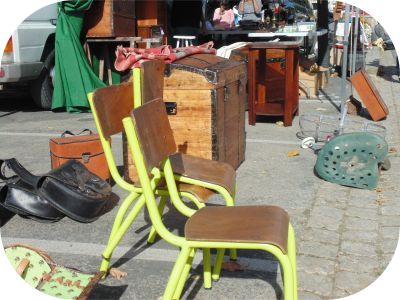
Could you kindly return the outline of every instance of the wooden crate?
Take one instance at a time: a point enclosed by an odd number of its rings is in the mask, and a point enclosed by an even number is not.
[[[326,86],[329,80],[329,70],[323,71],[311,72],[307,70],[300,68],[299,75],[299,81],[301,81],[299,92],[300,96],[306,96],[308,92],[309,94],[308,96],[312,98],[317,96],[318,95],[318,91]],[[304,91],[303,86],[303,85],[307,87]]]
[[[98,1],[93,1],[92,6],[85,16],[85,21],[86,37],[132,37],[136,36],[135,6],[135,0],[100,0]]]
[[[214,55],[204,54],[199,54],[187,57],[166,66],[163,87],[155,79],[152,91],[158,93],[163,88],[164,101],[169,108],[175,107],[175,113],[169,114],[169,119],[179,152],[210,159],[227,162],[237,169],[245,158],[245,108],[246,94],[245,90],[246,80],[246,70],[244,62],[231,61]],[[124,154],[125,177],[135,182],[136,178],[136,171],[130,154],[124,145]]]

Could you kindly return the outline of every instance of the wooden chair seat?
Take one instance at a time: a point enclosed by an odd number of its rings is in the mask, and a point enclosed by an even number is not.
[[[286,211],[279,207],[273,206],[246,206],[224,207],[210,207],[209,206],[201,209],[194,214],[187,222],[185,226],[185,239],[193,241],[228,242],[273,244],[281,249],[283,253],[287,253],[287,245],[289,221],[289,217]]]
[[[169,157],[173,168],[174,174],[177,174],[224,187],[231,195],[235,195],[236,176],[236,172],[232,166],[227,163],[215,161],[180,153],[175,153]]]

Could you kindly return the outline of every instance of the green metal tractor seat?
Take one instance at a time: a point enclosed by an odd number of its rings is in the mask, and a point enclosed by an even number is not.
[[[328,142],[319,152],[315,168],[316,173],[322,178],[329,182],[336,183],[341,185],[355,187],[363,189],[373,189],[377,187],[379,174],[379,164],[384,162],[388,153],[388,146],[383,137],[369,132],[358,132],[354,133],[342,134]]]

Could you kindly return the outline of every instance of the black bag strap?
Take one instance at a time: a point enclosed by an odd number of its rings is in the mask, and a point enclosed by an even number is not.
[[[40,176],[36,176],[31,173],[22,166],[15,158],[11,158],[4,161],[8,168],[9,168],[24,182],[33,186],[36,186],[37,182],[39,181],[41,177]]]
[[[75,134],[72,132],[68,130],[62,133],[61,136],[62,137],[66,137],[66,135],[78,136],[84,134],[82,133],[87,132],[88,136],[89,135],[94,133],[89,129],[85,129],[80,132],[76,134]]]

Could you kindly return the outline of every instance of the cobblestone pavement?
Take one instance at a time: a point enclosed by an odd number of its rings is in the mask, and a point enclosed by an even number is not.
[[[338,298],[358,292],[372,283],[384,271],[391,259],[398,241],[400,222],[399,180],[400,172],[400,160],[398,152],[390,154],[392,168],[380,176],[379,189],[370,191],[344,187],[326,182],[316,177],[313,172],[316,156],[310,149],[300,149],[300,156],[288,158],[287,151],[299,148],[299,140],[295,137],[299,128],[297,116],[293,126],[285,128],[277,125],[273,122],[261,120],[256,126],[246,128],[247,133],[246,160],[238,170],[238,184],[237,205],[269,204],[283,206],[289,213],[297,235],[299,294],[300,299],[327,299]],[[115,251],[112,265],[128,272],[128,277],[121,280],[107,278],[92,292],[91,299],[158,299],[162,294],[168,277],[178,253],[177,249],[160,240],[150,247],[144,243],[149,229],[147,212],[139,215],[132,228]],[[3,244],[18,242],[32,244],[49,252],[58,263],[88,271],[97,271],[116,209],[115,210],[91,224],[80,224],[67,219],[54,224],[42,224],[14,217],[1,228]],[[0,134],[2,141],[0,148],[1,157],[17,157],[25,167],[35,173],[47,172],[50,164],[48,154],[48,138],[67,129],[77,131],[84,128],[94,129],[94,124],[90,114],[58,114],[36,111],[32,107],[24,108],[7,101],[0,104]],[[211,291],[202,288],[201,255],[197,256],[182,299],[271,299],[282,298],[282,287],[281,274],[276,262],[269,254],[247,251],[239,251],[239,261],[246,269],[242,272],[230,273],[224,270],[219,282],[214,283]],[[381,124],[387,127],[387,140],[390,146],[400,151],[399,99],[400,85],[397,79],[393,80],[390,68],[383,79],[376,77],[377,61],[380,55],[374,48],[367,55],[367,70],[389,108],[390,114]],[[337,113],[340,87],[335,87],[321,100],[301,100],[300,113],[310,112],[324,114]],[[184,219],[170,207],[165,215],[166,225],[176,232],[182,233]],[[118,164],[122,164],[121,138],[115,137],[113,142]],[[127,193],[114,186],[115,190],[123,199]],[[211,203],[222,203],[217,196]],[[386,65],[396,65],[393,60]],[[336,85],[333,78],[330,85]],[[384,59],[393,59],[390,55]]]

